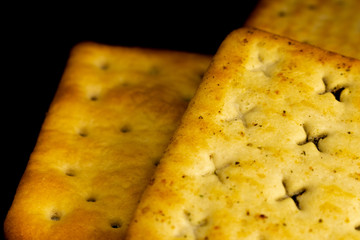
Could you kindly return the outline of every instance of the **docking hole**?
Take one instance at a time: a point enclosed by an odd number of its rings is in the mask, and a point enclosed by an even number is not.
[[[285,181],[283,179],[282,184],[285,190],[286,195],[285,196],[278,199],[278,201],[280,201],[284,200],[288,198],[291,198],[294,202],[296,206],[299,210],[302,210],[300,206],[300,201],[299,203],[298,197],[302,195],[307,191],[305,190],[307,189],[303,188],[293,193],[289,193],[289,190]]]
[[[98,96],[94,95],[92,95],[91,97],[90,95],[90,100],[93,101],[97,101],[98,100]]]
[[[53,212],[50,218],[52,221],[60,221],[61,217],[59,213],[58,212],[54,212],[54,214]]]
[[[125,125],[121,127],[120,131],[123,133],[127,133],[131,131],[131,129],[129,125]]]
[[[88,136],[88,132],[84,129],[80,129],[78,132],[78,135],[82,137],[87,137]]]
[[[75,175],[75,171],[71,169],[69,169],[65,171],[65,175],[69,176],[70,177],[74,177]]]
[[[307,129],[305,124],[304,123],[303,127],[306,134],[306,139],[298,144],[300,146],[308,143],[311,142],[314,144],[319,152],[323,152],[322,151],[319,146],[319,142],[324,139],[328,136],[326,133],[320,134],[316,136],[311,136],[311,135]]]
[[[116,229],[121,228],[121,223],[117,222],[113,222],[109,225],[113,228]]]
[[[331,92],[334,96],[336,100],[340,102],[340,98],[342,91],[346,88],[342,87],[340,88],[336,88],[331,91]]]
[[[109,63],[105,62],[100,64],[100,69],[105,70],[109,69],[109,65],[110,67]]]
[[[92,197],[90,197],[85,200],[88,202],[96,202],[96,198]]]
[[[340,100],[341,94],[345,88],[346,87],[341,86],[331,87],[331,89],[328,85],[328,79],[325,77],[323,77],[322,80],[324,84],[325,88],[325,92],[324,92],[320,94],[324,94],[328,92],[329,92],[334,95],[335,99],[340,102],[341,102]]]

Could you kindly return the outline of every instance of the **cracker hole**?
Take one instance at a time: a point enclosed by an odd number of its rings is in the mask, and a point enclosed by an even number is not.
[[[60,221],[61,217],[60,213],[56,212],[52,213],[52,215],[50,217],[51,220],[54,221]]]
[[[81,137],[87,137],[88,136],[88,132],[84,129],[80,129],[78,132],[78,135]]]
[[[304,123],[303,127],[306,134],[306,139],[303,141],[298,143],[299,146],[304,145],[310,142],[312,142],[316,147],[319,152],[323,152],[322,151],[319,146],[319,142],[327,137],[328,135],[325,133],[320,134],[316,136],[311,136],[310,132],[307,129],[305,124]]]
[[[358,226],[355,226],[355,230],[358,231],[360,231],[360,225],[356,225]]]
[[[159,165],[160,161],[161,158],[155,158],[153,161],[155,167],[157,167]]]
[[[209,158],[212,162],[214,166],[214,171],[209,173],[203,176],[207,176],[211,174],[214,174],[217,178],[220,183],[225,184],[225,181],[230,178],[224,174],[224,170],[231,166],[232,166],[233,163],[223,163],[220,165],[216,166],[215,160],[214,158],[214,154],[210,154],[209,157]]]
[[[270,78],[272,77],[280,60],[266,61],[265,57],[260,53],[257,56],[257,60],[259,61],[260,65],[252,69],[252,71],[258,72],[262,72],[263,73],[265,77]]]
[[[298,198],[306,192],[306,190],[305,188],[301,188],[301,189],[291,194],[289,191],[285,179],[284,181],[283,179],[282,184],[285,190],[286,195],[285,196],[278,199],[276,200],[281,201],[282,201],[286,199],[291,198],[294,202],[296,206],[299,210],[302,210],[300,206],[300,203]]]
[[[156,75],[160,74],[160,68],[156,66],[154,66],[150,68],[149,73],[151,75]]]
[[[65,171],[65,175],[69,176],[70,177],[75,177],[76,175],[74,170],[70,169],[69,169]]]
[[[319,152],[323,152],[322,151],[319,147],[319,142],[328,136],[325,134],[323,134],[316,137],[312,138],[310,138],[309,141],[313,142]]]
[[[340,102],[341,94],[345,88],[343,87],[339,87],[341,88],[336,88],[331,91],[331,92],[334,96],[336,100]]]
[[[199,78],[202,79],[203,79],[203,78],[205,74],[205,72],[201,72],[200,74],[199,72]]]
[[[111,222],[110,224],[111,228],[116,229],[121,228],[122,224],[121,223],[117,221],[118,222]]]
[[[341,95],[342,93],[345,89],[346,88],[342,86],[338,86],[331,88],[329,86],[328,81],[326,77],[323,77],[322,80],[324,84],[325,88],[325,92],[321,93],[322,94],[326,94],[324,93],[330,92],[334,97],[337,101],[341,102]]]
[[[93,101],[98,101],[98,96],[94,95],[92,95],[91,97],[90,95],[90,100]]]
[[[296,206],[299,210],[301,210],[300,205],[300,201],[299,203],[298,197],[302,195],[306,192],[306,189],[301,189],[301,190],[297,192],[290,196],[291,198],[294,202]]]
[[[130,83],[125,81],[121,83],[121,86],[124,87],[129,87],[130,85]]]
[[[92,203],[97,201],[95,197],[90,197],[85,200],[88,202],[92,202]]]
[[[191,101],[192,97],[190,96],[183,96],[183,100],[188,103]]]
[[[100,67],[101,70],[108,70],[110,66],[109,63],[105,62],[101,64]]]
[[[279,17],[284,17],[288,14],[284,11],[279,11],[278,14]]]
[[[121,127],[120,130],[122,133],[127,133],[131,131],[131,127],[129,125],[125,125]]]

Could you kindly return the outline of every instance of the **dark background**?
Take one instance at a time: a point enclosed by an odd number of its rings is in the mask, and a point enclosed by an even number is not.
[[[245,20],[255,7],[257,0],[242,0],[236,5],[225,2],[208,2],[202,6],[195,2],[191,4],[171,1],[168,5],[151,3],[113,4],[96,2],[78,6],[61,4],[49,6],[43,4],[38,6],[26,5],[3,7],[6,18],[2,23],[1,39],[2,43],[1,92],[2,103],[1,114],[3,134],[1,148],[2,152],[1,159],[1,216],[3,222],[13,199],[18,184],[34,146],[47,110],[50,104],[62,75],[71,48],[76,44],[83,41],[93,41],[106,44],[128,46],[136,46],[167,49],[209,54],[215,54],[218,47],[227,34],[233,30],[242,26]]]

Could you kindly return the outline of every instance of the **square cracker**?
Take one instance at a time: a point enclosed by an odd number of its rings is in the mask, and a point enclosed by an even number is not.
[[[38,140],[20,184],[5,223],[5,231],[7,239],[122,239],[144,188],[147,184],[171,136],[210,62],[211,57],[205,55],[173,51],[109,46],[93,43],[81,43],[73,49],[59,87],[45,119]]]
[[[145,191],[129,230],[128,240],[147,239],[196,239],[200,240],[227,239],[360,239],[360,61],[330,52],[302,43],[252,28],[242,28],[232,32],[222,43],[201,83],[169,145],[156,171],[150,186]]]
[[[360,0],[260,0],[258,5],[248,19],[246,25],[254,27],[300,41],[309,43],[325,49],[331,51],[337,52],[344,55],[360,59]]]

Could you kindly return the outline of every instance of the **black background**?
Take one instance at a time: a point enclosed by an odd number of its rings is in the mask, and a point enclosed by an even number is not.
[[[204,6],[196,2],[188,3],[171,1],[167,4],[146,3],[118,4],[103,3],[96,2],[92,4],[88,3],[78,6],[72,4],[33,5],[8,6],[2,7],[6,18],[2,23],[1,39],[2,53],[1,91],[2,105],[1,112],[2,126],[1,169],[1,215],[3,221],[13,199],[17,187],[35,143],[47,110],[54,95],[64,69],[71,48],[76,44],[83,41],[93,41],[106,44],[128,46],[136,46],[177,50],[207,54],[215,54],[218,47],[224,38],[233,30],[242,26],[244,22],[256,5],[257,0],[243,0],[235,5],[225,2],[207,2]]]

